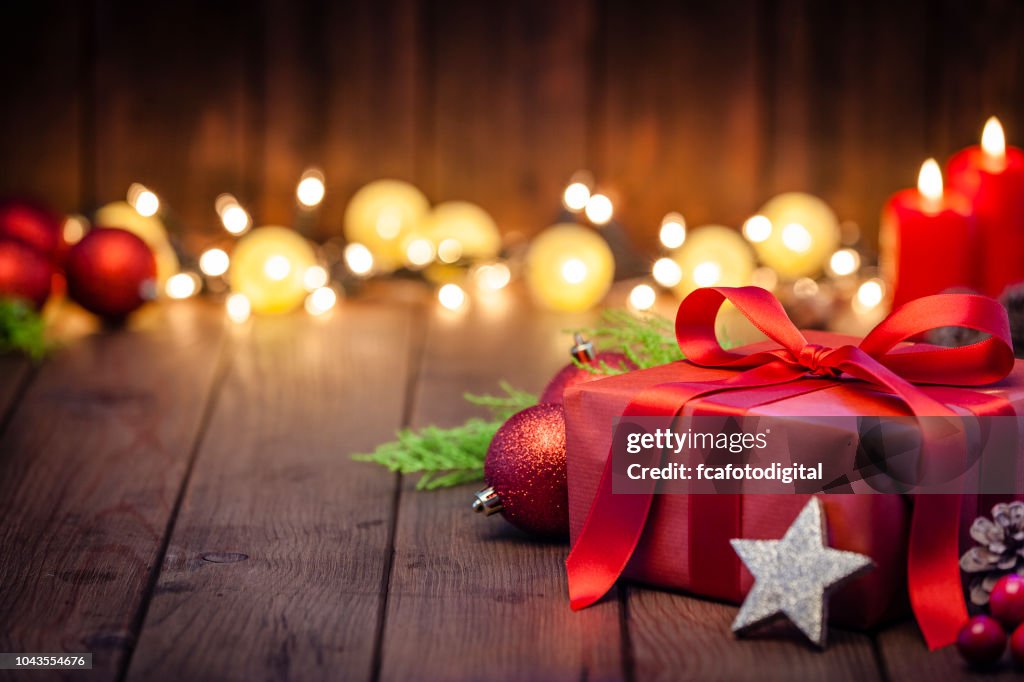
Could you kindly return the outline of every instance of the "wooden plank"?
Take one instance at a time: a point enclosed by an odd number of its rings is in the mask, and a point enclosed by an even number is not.
[[[1007,655],[1002,664],[991,670],[971,669],[961,658],[953,645],[930,653],[924,643],[916,624],[907,622],[884,630],[877,635],[877,644],[883,667],[889,680],[925,679],[958,680],[997,680],[1020,679],[1020,671],[1012,666]]]
[[[93,679],[113,679],[135,639],[139,610],[151,582],[169,520],[186,471],[219,357],[222,326],[220,310],[198,303],[153,306],[138,313],[127,328],[86,335],[62,347],[40,368],[0,443],[0,585],[0,650],[8,652],[94,652]]]
[[[704,680],[867,680],[880,678],[869,637],[863,634],[831,629],[828,648],[822,653],[780,627],[761,638],[736,639],[729,628],[738,610],[734,607],[676,594],[641,588],[631,587],[628,593],[629,626],[637,680],[699,679]]]
[[[390,438],[401,422],[414,326],[409,309],[347,303],[328,320],[313,319],[302,315],[256,319],[249,335],[241,328],[234,359],[196,463],[127,678],[134,680],[216,679],[220,680],[368,678],[390,544],[396,476],[372,465],[352,461],[348,456]]]
[[[5,424],[11,412],[15,407],[16,401],[26,382],[31,368],[29,361],[17,355],[2,355],[0,359],[0,428]],[[2,431],[0,431],[0,437],[2,437]]]
[[[45,201],[61,211],[80,210],[82,197],[81,177],[82,163],[80,143],[84,82],[90,60],[82,32],[91,20],[88,3],[70,4],[48,0],[28,3],[3,3],[0,7],[0,85],[3,89],[4,104],[0,109],[0,176],[0,195],[29,195]]]
[[[426,47],[429,69],[421,139],[422,179],[432,201],[461,199],[478,203],[491,213],[502,230],[514,239],[535,233],[555,221],[561,210],[561,194],[573,172],[586,166],[588,159],[588,58],[593,24],[592,3],[582,0],[489,3],[461,0],[429,3],[424,15],[430,42]]]
[[[604,35],[600,37],[605,50],[599,71],[597,110],[600,116],[598,177],[618,192],[618,214],[638,247],[654,251],[661,220],[668,211],[681,211],[691,226],[713,223],[737,226],[758,206],[761,156],[758,79],[761,54],[757,53],[757,11],[739,0],[710,3],[659,2],[655,7],[626,0],[607,1]]]
[[[327,191],[323,204],[308,226],[311,233],[319,237],[340,233],[343,208],[353,192],[366,182],[385,176],[415,181],[416,141],[422,66],[419,0],[397,0],[385,3],[368,0],[340,3],[318,1],[298,4],[281,0],[264,2],[265,41],[262,50],[267,75],[262,100],[266,120],[261,185],[256,211],[264,222],[288,224],[295,219],[295,187],[302,171],[309,166],[319,166],[325,174]]]
[[[97,3],[96,37],[97,51],[95,106],[96,200],[101,203],[121,199],[132,182],[142,182],[161,197],[165,215],[191,235],[220,228],[213,204],[218,193],[231,192],[248,199],[248,173],[259,160],[249,155],[256,144],[250,111],[248,41],[259,37],[250,3],[238,1],[211,3],[199,1],[148,4],[121,0]]]
[[[415,476],[404,482],[398,512],[393,565],[382,646],[380,680],[455,680],[618,679],[622,673],[619,610],[615,596],[578,614],[569,610],[564,565],[566,545],[532,541],[497,517],[483,518],[469,511],[473,485],[435,492],[414,492]],[[497,303],[477,306],[464,316],[437,309],[431,317],[413,415],[414,425],[462,423],[472,412],[461,398],[464,391],[493,392],[502,377],[525,389],[536,390],[568,359],[567,337],[560,330],[582,323],[587,317],[540,313],[526,306],[520,297],[511,296]]]

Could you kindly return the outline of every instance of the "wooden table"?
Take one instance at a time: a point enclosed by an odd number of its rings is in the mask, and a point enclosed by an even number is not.
[[[833,631],[829,648],[819,653],[785,635],[737,642],[728,630],[736,608],[677,594],[628,586],[580,614],[568,609],[564,569],[565,545],[531,542],[497,517],[485,519],[468,510],[473,487],[416,493],[414,481],[348,457],[390,438],[400,425],[457,424],[474,412],[460,399],[464,391],[491,392],[500,378],[534,391],[567,359],[567,329],[593,318],[539,313],[513,295],[458,315],[438,308],[416,284],[377,289],[343,304],[329,320],[295,316],[259,319],[240,327],[225,323],[220,307],[210,302],[165,303],[139,312],[124,330],[99,330],[80,313],[61,311],[52,324],[63,345],[37,368],[13,357],[0,358],[0,652],[94,652],[92,672],[23,672],[18,679],[119,680],[405,680],[903,679],[969,676],[952,650],[928,654],[910,622],[870,634]]]

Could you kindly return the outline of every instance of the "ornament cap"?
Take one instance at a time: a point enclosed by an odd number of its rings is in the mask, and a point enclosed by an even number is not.
[[[595,355],[593,343],[587,340],[579,333],[574,333],[574,345],[570,351],[571,356],[582,363],[591,363],[595,360]]]
[[[483,514],[489,516],[502,511],[503,507],[501,500],[494,488],[489,486],[476,492],[472,504],[472,508],[474,512]]]

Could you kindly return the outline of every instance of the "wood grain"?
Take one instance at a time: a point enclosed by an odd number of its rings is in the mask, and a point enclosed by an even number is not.
[[[997,680],[1020,679],[1020,668],[1014,668],[1009,659],[1009,655],[1004,656],[1001,664],[991,669],[980,670],[969,667],[960,657],[954,646],[931,652],[926,647],[915,623],[908,622],[882,630],[877,636],[877,643],[884,671],[890,680],[912,679],[933,680]]]
[[[635,662],[636,678],[640,680],[698,679],[703,680],[857,680],[880,679],[870,640],[867,635],[832,629],[826,651],[815,650],[786,628],[771,629],[766,637],[737,640],[729,628],[738,610],[734,607],[655,590],[630,588],[628,593],[629,627]]]
[[[434,492],[414,492],[415,476],[403,484],[395,540],[395,556],[389,589],[380,677],[384,680],[424,679],[455,680],[619,679],[622,673],[618,602],[613,598],[576,614],[568,608],[564,563],[567,546],[532,542],[497,516],[486,518],[471,513],[469,505],[474,486]],[[464,317],[439,310],[431,317],[413,415],[413,424],[458,424],[472,414],[461,397],[464,391],[493,392],[502,377],[523,389],[536,390],[568,359],[567,337],[559,330],[581,323],[582,318],[533,312],[518,298],[510,297],[502,302],[476,308]]]
[[[390,532],[396,476],[373,465],[352,461],[348,456],[388,439],[401,423],[413,329],[408,309],[346,304],[329,320],[297,316],[255,319],[251,330],[240,329],[230,369],[197,459],[128,676],[132,680],[216,679],[220,680],[368,678],[370,671],[385,568],[390,556]]]
[[[0,355],[0,425],[5,424],[11,413],[15,409],[17,400],[28,378],[31,368],[30,362],[19,356],[13,355]],[[0,430],[0,438],[4,434]]]
[[[114,679],[126,653],[134,646],[136,620],[155,567],[166,526],[185,473],[218,358],[222,326],[219,312],[201,304],[157,306],[138,312],[128,328],[84,336],[57,351],[39,370],[0,442],[0,616],[0,649],[9,652],[94,652],[93,679]]]

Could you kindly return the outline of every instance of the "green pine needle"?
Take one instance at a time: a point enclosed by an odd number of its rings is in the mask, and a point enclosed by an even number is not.
[[[655,314],[638,316],[621,309],[608,309],[601,314],[602,325],[578,331],[585,337],[590,339],[603,351],[621,352],[641,370],[684,359],[676,341],[673,321]],[[629,370],[621,367],[611,367],[603,362],[597,366],[581,363],[574,358],[573,362],[580,367],[595,374],[618,374]]]
[[[0,353],[13,352],[20,352],[38,361],[45,355],[48,349],[45,334],[45,325],[39,313],[24,301],[16,299],[0,299]]]

